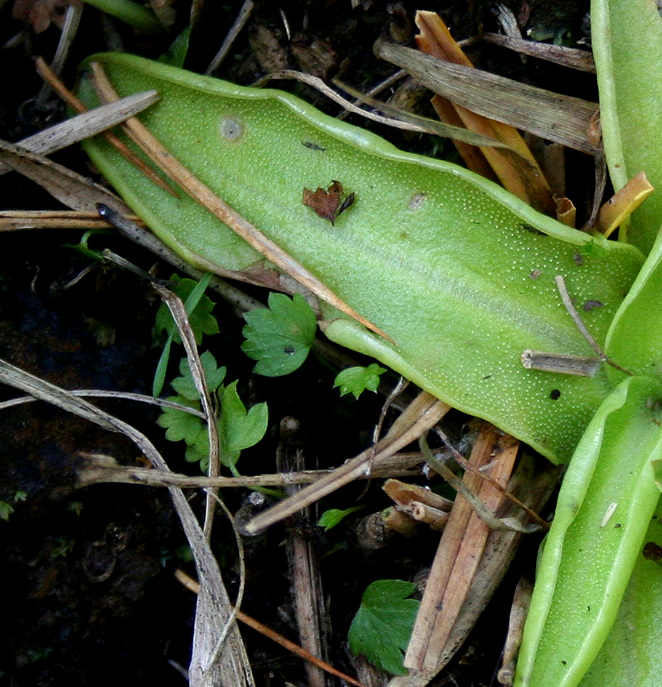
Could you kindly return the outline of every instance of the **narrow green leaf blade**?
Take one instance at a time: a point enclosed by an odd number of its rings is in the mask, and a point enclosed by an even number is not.
[[[224,388],[221,401],[222,405],[221,418],[219,422],[219,429],[222,451],[221,460],[229,467],[233,466],[238,459],[241,451],[254,445],[264,437],[268,424],[268,409],[266,403],[258,403],[247,411],[237,392],[237,383],[236,381]]]

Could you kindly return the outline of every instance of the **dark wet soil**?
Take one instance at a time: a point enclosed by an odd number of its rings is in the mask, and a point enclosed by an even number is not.
[[[123,464],[142,464],[137,451],[127,440],[41,402],[0,410],[0,500],[14,509],[0,524],[0,556],[4,581],[0,617],[5,639],[0,645],[0,687],[185,685],[195,600],[172,576],[177,567],[194,572],[185,555],[185,540],[166,492],[142,487],[107,485],[76,489],[75,476],[83,452],[111,455]],[[149,394],[159,352],[151,331],[159,300],[142,279],[115,267],[101,266],[68,245],[77,243],[81,233],[52,230],[0,234],[0,358],[67,389],[102,389]],[[323,2],[260,2],[218,75],[248,85],[271,69],[290,67],[341,79],[365,91],[395,70],[372,56],[372,44],[381,36],[406,43],[412,41],[414,9],[436,9],[451,26],[457,39],[496,29],[491,3],[473,0],[439,3],[384,2],[327,0]],[[312,357],[301,370],[281,380],[253,376],[251,362],[240,351],[242,321],[222,302],[215,309],[222,333],[208,339],[208,347],[239,383],[247,404],[268,401],[271,427],[260,447],[244,452],[239,467],[245,473],[274,472],[280,419],[289,415],[299,420],[301,449],[309,467],[335,466],[367,445],[381,405],[379,398],[341,399],[331,386],[335,372]],[[367,552],[357,549],[355,530],[361,513],[327,534],[314,526],[304,528],[319,546],[331,629],[331,663],[353,674],[346,646],[347,628],[366,585],[379,578],[410,579],[433,558],[435,536],[400,541],[381,551]],[[55,26],[15,44],[6,43],[24,28],[7,2],[0,9],[0,138],[15,141],[63,117],[59,103],[34,104],[41,85],[31,65],[34,55],[52,56],[60,33]],[[248,580],[244,611],[296,641],[284,541],[297,522],[273,528],[266,536],[247,543]],[[511,573],[466,646],[435,684],[490,685],[497,667],[515,573]],[[532,59],[524,60],[499,48],[479,45],[469,51],[479,66],[532,83],[587,98],[596,98],[593,80]],[[535,37],[562,40],[569,46],[586,37],[582,28],[589,0],[508,2]],[[248,630],[243,630],[258,685],[306,684],[300,660]],[[165,441],[154,407],[126,401],[106,400],[97,403],[149,435],[174,470],[194,473],[197,468],[184,461],[182,447]],[[194,34],[187,67],[202,71],[213,56],[242,3],[210,3],[204,20]],[[26,179],[10,174],[0,177],[0,210],[59,209],[58,203]],[[88,6],[63,77],[71,86],[78,60],[105,48],[98,12]],[[364,495],[364,485],[351,485],[322,503],[319,510],[363,504],[367,513],[389,505],[375,482]],[[230,531],[219,517],[215,546],[232,596],[237,590],[237,561]],[[154,57],[163,52],[172,37],[153,41],[115,24],[127,50]],[[111,235],[92,238],[93,248],[109,247],[147,270],[156,259]],[[378,132],[410,150],[453,154],[448,145],[377,128]],[[54,158],[86,175],[92,173],[81,151],[69,150]],[[578,158],[567,183],[580,186],[580,206],[590,192],[581,178],[591,166]],[[317,93],[289,82],[281,84],[335,114]],[[187,23],[188,3],[175,1],[176,30]],[[239,509],[248,492],[224,494],[231,511]],[[18,395],[0,385],[0,401]],[[200,511],[201,497],[191,492],[191,503]],[[170,267],[158,265],[158,274],[169,277]]]

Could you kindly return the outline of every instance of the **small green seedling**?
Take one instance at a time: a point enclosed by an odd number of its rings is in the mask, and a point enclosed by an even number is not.
[[[0,500],[0,519],[8,521],[11,515],[15,509],[11,504],[4,500]]]
[[[363,594],[360,607],[351,623],[348,635],[348,639],[351,650],[356,655],[362,654],[376,666],[394,675],[403,675],[407,672],[403,665],[403,652],[407,647],[419,605],[419,601],[409,598],[416,590],[416,584],[400,580],[379,580],[369,585]]]
[[[336,377],[334,383],[334,387],[340,387],[340,396],[352,393],[357,400],[364,390],[368,390],[373,392],[377,392],[381,375],[386,372],[386,368],[382,367],[375,362],[366,367],[358,366],[347,368],[339,373]]]
[[[215,305],[204,293],[211,278],[211,273],[207,273],[199,282],[189,279],[182,279],[176,274],[171,276],[171,281],[176,283],[171,290],[184,301],[186,311],[197,345],[201,346],[203,335],[212,335],[219,332],[218,322],[211,313]],[[165,381],[172,343],[181,344],[181,338],[171,314],[166,305],[162,303],[157,312],[154,328],[154,336],[158,337],[165,333],[167,335],[157,367],[153,383],[153,396],[158,397],[162,391]]]
[[[247,411],[238,394],[236,381],[226,386],[222,384],[226,374],[226,367],[219,368],[212,354],[207,351],[200,356],[209,390],[219,402],[221,407],[221,414],[218,420],[218,428],[221,447],[221,462],[235,474],[239,475],[236,465],[242,450],[251,447],[261,440],[266,432],[268,421],[268,411],[266,403],[256,404]],[[157,421],[160,426],[166,429],[166,438],[171,441],[184,441],[187,445],[185,456],[188,462],[199,462],[202,471],[206,472],[208,468],[209,445],[206,424],[202,418],[179,409],[166,407]],[[178,395],[168,399],[199,411],[201,407],[198,394],[189,369],[187,358],[180,360],[180,370],[181,376],[174,379],[172,385]]]
[[[247,325],[242,329],[246,340],[242,345],[242,349],[247,356],[257,361],[254,370],[257,374],[272,377],[286,375],[296,370],[304,363],[314,339],[317,327],[316,317],[312,309],[301,295],[295,294],[293,298],[277,293],[270,293],[268,299],[269,309],[257,309],[243,315]]]

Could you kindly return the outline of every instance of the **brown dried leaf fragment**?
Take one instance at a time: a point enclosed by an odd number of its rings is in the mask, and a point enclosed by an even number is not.
[[[329,221],[333,226],[338,216],[353,204],[355,200],[355,194],[351,193],[343,198],[344,190],[342,185],[339,181],[333,180],[331,185],[326,190],[320,187],[314,192],[304,187],[302,203],[313,210],[318,216]]]

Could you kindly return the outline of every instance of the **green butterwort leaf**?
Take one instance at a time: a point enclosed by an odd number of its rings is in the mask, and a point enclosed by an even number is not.
[[[221,400],[222,410],[219,425],[222,452],[221,457],[222,463],[233,470],[242,450],[251,447],[260,441],[266,432],[268,424],[268,409],[266,403],[256,404],[247,411],[237,392],[237,383],[236,381],[224,388]]]
[[[349,515],[366,507],[364,506],[356,506],[345,509],[329,509],[322,514],[318,521],[318,525],[322,527],[327,531],[335,527],[345,518]]]
[[[610,633],[593,663],[580,683],[580,687],[657,687],[660,683],[660,659],[662,644],[662,565],[658,562],[647,560],[641,552],[637,558],[633,572]],[[662,503],[660,500],[643,541],[662,545]]]
[[[660,497],[650,461],[662,459],[661,383],[650,377],[628,377],[604,402],[589,425],[576,450],[562,484],[553,521],[539,563],[536,582],[522,640],[515,678],[515,687],[576,687],[598,654],[612,626],[635,564],[641,552],[648,527]]]
[[[408,598],[417,590],[414,583],[398,580],[379,580],[368,586],[363,595],[360,607],[351,623],[348,635],[349,646],[354,654],[362,654],[375,665],[394,675],[403,675],[407,672],[403,665],[403,652],[407,647],[420,601]]]
[[[199,400],[199,395],[192,377],[187,358],[183,357],[180,362],[179,368],[181,376],[174,379],[171,384],[178,395],[192,401]],[[212,393],[220,386],[224,379],[226,374],[226,367],[218,367],[214,357],[209,351],[205,351],[200,356],[205,378],[209,392]]]
[[[524,349],[582,355],[593,353],[560,303],[553,277],[562,273],[575,302],[600,301],[604,305],[585,314],[586,324],[598,342],[604,342],[608,326],[644,259],[636,248],[568,228],[532,210],[505,190],[455,165],[399,151],[381,138],[327,116],[292,95],[275,90],[242,87],[128,55],[104,54],[96,56],[121,96],[156,87],[162,98],[140,117],[166,147],[205,184],[338,294],[350,306],[388,334],[396,344],[366,333],[322,303],[325,332],[335,342],[374,357],[455,408],[487,420],[528,443],[555,462],[567,462],[590,419],[613,386],[604,369],[592,378],[554,378],[543,372],[523,369],[520,360]],[[125,200],[172,249],[194,264],[269,274],[263,258],[235,233],[188,197],[174,198],[151,183],[98,137],[84,143],[86,151]],[[328,186],[335,179],[356,194],[352,210],[339,216],[334,227],[302,204],[303,189]],[[89,107],[98,102],[86,75],[80,80],[79,95]],[[602,249],[579,254],[589,243]]]
[[[640,272],[616,314],[608,332],[605,348],[608,355],[621,366],[636,374],[649,375],[662,381],[662,307],[660,307],[662,290],[662,231],[658,236]],[[623,378],[623,374],[610,367],[608,373],[616,383]]]
[[[147,7],[139,3],[132,0],[86,0],[87,3],[103,12],[105,12],[125,23],[137,30],[149,34],[160,34],[164,32],[164,28],[153,11]]]
[[[306,359],[316,332],[316,318],[312,309],[301,295],[297,294],[291,299],[284,294],[270,293],[268,301],[269,308],[253,310],[244,315],[247,325],[242,329],[246,340],[242,345],[242,350],[251,358],[258,361],[255,367],[255,373],[272,377],[289,374],[300,367]]]
[[[375,363],[373,363],[366,367],[360,366],[351,367],[341,371],[336,377],[334,381],[334,387],[340,387],[340,396],[352,393],[357,400],[364,390],[376,392],[379,385],[380,375],[386,372],[386,368],[384,368]]]
[[[657,3],[652,0],[591,0],[591,26],[592,48],[596,65],[600,100],[600,120],[607,163],[614,188],[618,191],[636,174],[643,170],[651,184],[658,190],[633,213],[628,231],[621,230],[621,240],[626,239],[647,254],[653,245],[662,221],[662,157],[659,141],[660,136],[659,115],[662,97],[662,22]]]
[[[203,294],[212,276],[209,272],[198,282],[189,278],[180,279],[178,275],[173,274],[170,279],[178,283],[169,288],[184,301],[190,324],[197,344],[201,344],[203,335],[212,335],[219,332],[217,320],[211,313],[215,305],[211,299]],[[166,305],[162,303],[157,312],[154,329],[155,333],[158,334],[164,331],[171,334],[175,343],[181,343],[181,339],[171,315]]]

